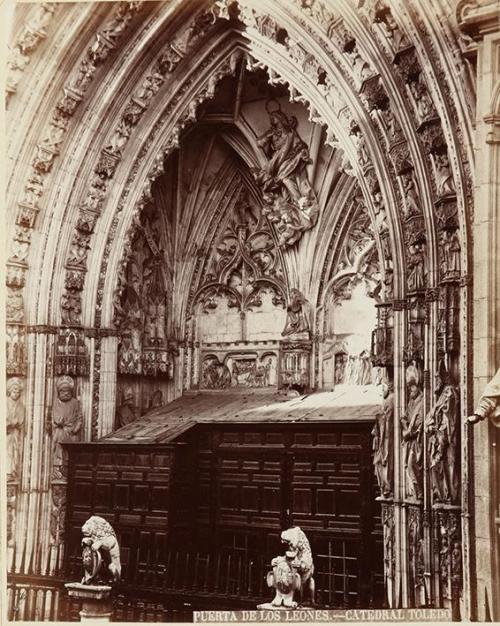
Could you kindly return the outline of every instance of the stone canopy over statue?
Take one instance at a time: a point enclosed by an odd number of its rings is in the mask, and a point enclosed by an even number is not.
[[[292,245],[299,240],[303,232],[313,227],[317,222],[319,211],[318,201],[309,180],[306,167],[310,162],[309,150],[306,144],[299,136],[297,130],[297,120],[294,116],[288,117],[281,109],[281,105],[275,100],[271,100],[265,105],[270,118],[271,126],[258,140],[258,145],[262,147],[268,159],[266,166],[255,173],[256,180],[261,188],[265,204],[263,211],[278,230],[279,245],[286,246]]]

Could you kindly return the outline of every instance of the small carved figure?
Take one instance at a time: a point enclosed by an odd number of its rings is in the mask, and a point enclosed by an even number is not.
[[[437,195],[442,196],[455,193],[455,187],[449,161],[448,154],[445,152],[434,154],[434,161],[436,181]]]
[[[449,376],[442,365],[437,377],[439,382],[437,399],[427,416],[425,422],[425,427],[428,434],[429,462],[432,494],[434,502],[454,503],[457,499],[459,491],[459,461],[458,438],[459,406],[459,398],[457,389],[448,383]]]
[[[52,407],[52,478],[57,479],[61,479],[65,477],[67,472],[67,453],[63,447],[63,443],[79,441],[83,421],[82,410],[79,400],[73,397],[74,389],[74,382],[72,378],[68,376],[64,376],[59,378],[56,384],[57,394]]]
[[[82,584],[95,584],[111,582],[119,583],[121,576],[121,572],[120,549],[115,532],[110,524],[104,518],[97,516],[91,516],[82,527],[82,531],[83,537],[82,542],[83,550],[82,557],[84,568],[84,576],[82,580]]]
[[[282,336],[285,336],[303,332],[310,332],[311,327],[310,312],[310,305],[308,301],[299,290],[294,288],[290,293],[290,300],[287,309],[287,316],[285,328],[282,332]]]
[[[373,441],[372,447],[374,452],[373,463],[377,480],[382,496],[387,497],[392,494],[392,483],[393,477],[392,473],[393,459],[393,429],[394,399],[393,382],[388,382],[383,385],[383,395],[384,399],[382,409],[376,416],[376,422],[372,431]]]
[[[409,245],[408,254],[408,274],[407,278],[408,288],[409,291],[414,291],[425,288],[426,279],[425,276],[425,256],[423,244],[417,243]]]
[[[468,422],[472,424],[476,423],[488,417],[496,427],[500,427],[500,367],[494,376],[485,388],[479,401],[476,409],[473,415],[468,418]]]
[[[122,394],[121,404],[117,408],[116,415],[117,427],[121,428],[134,421],[137,417],[135,405],[135,397],[133,389],[131,387],[127,387]]]
[[[7,414],[6,418],[7,436],[6,446],[7,448],[7,476],[9,480],[16,480],[19,476],[21,456],[22,436],[21,437],[25,416],[25,407],[21,395],[23,388],[22,380],[18,378],[12,378],[8,380],[6,388],[7,398]]]
[[[419,384],[413,379],[408,383],[409,399],[406,412],[401,418],[404,452],[405,465],[407,480],[407,494],[417,499],[422,498],[422,474],[423,446],[422,442],[423,434],[423,394]]]

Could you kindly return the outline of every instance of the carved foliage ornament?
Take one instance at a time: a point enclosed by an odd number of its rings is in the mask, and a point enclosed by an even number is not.
[[[247,191],[242,188],[235,202],[232,215],[227,224],[226,228],[216,242],[210,255],[205,274],[205,284],[200,287],[194,303],[201,302],[203,309],[207,311],[217,307],[219,296],[223,294],[228,298],[228,305],[236,307],[244,311],[261,305],[260,293],[267,290],[273,294],[273,304],[284,306],[285,284],[278,251],[263,209],[261,213],[250,199]]]

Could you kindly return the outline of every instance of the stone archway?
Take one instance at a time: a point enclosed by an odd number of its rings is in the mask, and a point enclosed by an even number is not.
[[[395,386],[394,439],[403,442],[399,418],[408,410],[406,383],[416,368],[426,413],[433,406],[434,378],[442,363],[460,388],[461,418],[470,409],[470,339],[467,332],[467,313],[470,308],[470,224],[467,217],[472,207],[470,166],[472,116],[467,64],[456,53],[462,43],[450,26],[442,40],[432,25],[445,9],[424,4],[415,13],[405,2],[393,10],[379,2],[368,2],[356,9],[344,1],[330,9],[327,4],[235,2],[207,3],[192,15],[181,3],[159,4],[124,3],[106,10],[96,36],[80,35],[57,85],[37,102],[52,121],[44,128],[25,126],[19,133],[27,145],[37,145],[32,160],[25,149],[18,148],[19,176],[11,178],[12,244],[8,266],[8,343],[11,357],[10,376],[26,377],[26,397],[35,398],[27,408],[23,434],[36,449],[33,457],[24,456],[20,496],[16,506],[21,524],[44,511],[61,506],[44,468],[50,463],[50,438],[45,427],[54,394],[54,380],[58,373],[73,375],[84,414],[82,437],[93,439],[113,429],[116,388],[116,356],[119,332],[113,323],[113,303],[120,294],[129,251],[143,211],[153,200],[153,188],[190,127],[194,127],[223,80],[247,68],[265,70],[269,84],[286,86],[289,101],[303,106],[315,128],[310,145],[324,143],[333,149],[332,167],[345,191],[356,183],[372,223],[385,293],[377,330]],[[383,503],[395,525],[393,544],[396,559],[390,605],[457,603],[456,589],[451,588],[452,565],[445,572],[433,554],[449,560],[452,543],[469,545],[468,494],[454,495],[449,516],[439,528],[454,529],[446,545],[436,545],[422,521],[428,516],[442,519],[438,503],[426,489],[424,498],[409,503],[403,457],[396,454],[393,501]],[[319,223],[323,233],[304,232],[285,255],[290,275],[306,291],[310,302],[319,301],[320,279],[301,274],[300,263],[328,264],[329,247],[340,246],[335,210],[343,211],[346,191],[337,200],[324,199]],[[231,138],[243,159],[265,166],[266,156],[255,147],[255,132],[241,124],[238,129],[251,147],[238,137]],[[416,594],[406,547],[425,545],[418,566],[435,573]],[[99,23],[100,13],[79,8],[65,18],[75,29],[87,20]],[[178,293],[175,316],[181,342],[184,336],[185,298]],[[39,21],[37,33],[45,33],[51,13],[45,9],[28,17]],[[168,386],[169,399],[183,392],[183,376],[177,375]],[[178,372],[191,366],[187,348],[179,345]],[[23,93],[22,75],[11,95],[12,112]],[[36,52],[19,34],[17,48],[21,54]],[[61,25],[51,35],[70,47]],[[469,551],[463,551],[464,577],[470,576]],[[27,551],[43,533],[37,529],[29,535]],[[470,596],[464,596],[463,611],[470,615]],[[190,259],[183,287],[195,266]],[[40,491],[44,494],[38,502],[28,494]],[[463,72],[453,72],[452,59]],[[36,100],[24,100],[34,109]]]

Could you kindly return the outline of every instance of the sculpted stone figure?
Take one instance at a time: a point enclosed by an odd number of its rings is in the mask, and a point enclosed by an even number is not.
[[[392,474],[393,464],[393,426],[394,404],[394,391],[392,382],[388,382],[383,385],[383,393],[384,399],[381,411],[377,414],[375,426],[372,431],[374,456],[373,461],[376,477],[382,496],[387,497],[392,494],[392,484],[393,478]]]
[[[133,389],[130,387],[126,387],[122,393],[121,402],[116,411],[116,425],[118,429],[134,421],[137,417],[135,405],[135,397]]]
[[[119,583],[121,576],[121,570],[120,549],[115,532],[110,524],[104,518],[97,516],[91,516],[82,527],[83,540],[82,538],[82,558],[84,569],[83,584],[95,584],[111,582]]]
[[[274,587],[276,594],[271,603],[261,605],[257,608],[274,608],[282,606],[286,608],[295,608],[299,605],[295,597],[299,594],[302,603],[306,597],[314,605],[314,599],[315,585],[313,577],[314,567],[310,545],[306,536],[300,527],[295,526],[281,532],[281,541],[287,545],[287,550],[284,556],[275,557],[271,563],[273,570],[268,573],[267,582],[269,587]]]
[[[407,481],[407,495],[419,499],[422,497],[423,428],[424,414],[423,416],[423,394],[420,386],[415,380],[411,380],[408,385],[409,399],[406,412],[401,418],[404,452],[405,465]]]
[[[500,427],[500,367],[495,375],[485,388],[473,415],[468,418],[468,423],[476,423],[488,417],[496,427]]]
[[[294,288],[290,293],[290,300],[287,309],[287,318],[285,328],[282,332],[283,336],[291,335],[296,333],[309,332],[311,328],[310,311],[310,305],[308,301],[299,290]]]
[[[54,401],[52,408],[52,479],[61,479],[65,477],[67,472],[67,454],[62,445],[63,443],[79,441],[83,420],[81,406],[79,400],[73,397],[74,391],[74,382],[71,377],[67,376],[60,377],[56,384],[57,396]]]
[[[298,135],[296,118],[287,116],[276,101],[269,101],[266,106],[270,117],[271,127],[258,139],[258,143],[263,149],[269,160],[264,168],[255,172],[256,181],[260,185],[265,201],[264,213],[276,224],[280,235],[280,245],[291,245],[299,239],[302,232],[313,227],[317,220],[319,208],[316,196],[308,178],[306,167],[310,160],[307,144]],[[272,109],[272,102],[276,103]]]
[[[434,502],[455,503],[459,493],[459,479],[460,469],[458,444],[459,440],[459,397],[457,389],[448,383],[448,373],[441,371],[439,378],[439,384],[437,400],[427,415],[425,422],[425,428],[428,435],[429,464],[430,470],[431,488]]]
[[[6,417],[7,437],[7,475],[8,479],[13,480],[19,478],[21,456],[22,436],[22,432],[25,416],[25,407],[21,397],[23,386],[21,379],[17,378],[10,378],[7,383],[7,413]]]

